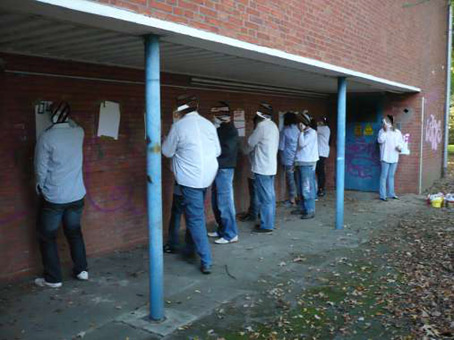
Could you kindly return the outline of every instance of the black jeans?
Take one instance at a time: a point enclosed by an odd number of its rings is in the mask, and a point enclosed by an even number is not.
[[[72,259],[74,264],[73,271],[74,275],[87,270],[87,266],[85,246],[81,229],[81,219],[84,203],[83,199],[77,201],[64,204],[55,204],[42,199],[40,203],[37,226],[39,239],[39,243],[44,271],[44,278],[47,282],[54,283],[62,281],[61,269],[56,239],[58,230],[61,222],[63,222],[64,233],[69,244]]]
[[[318,183],[318,190],[320,191],[324,191],[325,189],[326,178],[325,171],[325,162],[327,158],[325,157],[321,157],[320,155],[319,159],[316,164],[316,172]]]

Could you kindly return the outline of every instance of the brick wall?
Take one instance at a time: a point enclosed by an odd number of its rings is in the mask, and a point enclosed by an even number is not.
[[[40,267],[40,259],[37,247],[35,225],[36,196],[34,192],[33,159],[35,136],[34,104],[41,100],[59,101],[66,100],[71,104],[73,118],[85,129],[84,154],[84,176],[87,192],[83,222],[88,254],[94,255],[145,243],[147,238],[146,223],[146,208],[144,118],[144,85],[69,79],[40,76],[23,76],[0,72],[0,85],[3,90],[0,95],[0,122],[6,132],[0,143],[0,182],[0,251],[1,281],[36,272]],[[327,101],[267,95],[188,89],[188,93],[195,93],[201,101],[200,113],[207,115],[211,106],[216,105],[218,100],[228,101],[232,107],[246,109],[247,135],[252,129],[252,116],[258,102],[266,100],[277,110],[294,110],[306,108],[318,116],[327,114]],[[8,69],[67,75],[142,81],[144,77],[141,71],[87,64],[57,61],[48,59],[1,54],[0,58],[4,60]],[[96,137],[99,107],[104,100],[119,101],[121,108],[120,136],[118,140]],[[168,85],[189,85],[188,77],[164,74],[162,92],[163,132],[167,133],[171,124],[171,113],[176,96],[185,92],[182,88]],[[235,175],[236,204],[238,212],[248,207],[247,183],[248,163],[243,155]],[[168,160],[163,159],[163,189],[164,227],[166,230],[171,202],[173,181]],[[283,177],[278,177],[277,181],[278,198],[283,198],[285,193]],[[61,255],[64,259],[68,259],[65,243],[60,236]],[[207,213],[212,214],[208,196],[207,203]]]
[[[435,127],[440,121],[443,128],[447,27],[447,1],[437,0],[426,1],[390,0],[379,2],[373,0],[173,0],[92,0],[102,3],[165,20],[182,24],[260,45],[319,60],[421,88],[422,92],[420,97],[414,97],[410,106],[415,110],[414,121],[410,127],[415,145],[420,142],[420,130],[418,126],[421,114],[421,96],[426,97],[426,117],[424,124],[431,124],[433,132],[427,131],[435,138],[424,142],[423,160],[424,164],[424,188],[429,186],[441,175],[442,144],[431,141],[444,134]],[[419,147],[411,151],[419,154]],[[427,135],[425,125],[423,139]],[[394,110],[397,104],[388,108]]]
[[[378,2],[374,0],[346,0],[342,1],[330,0],[93,0],[95,1],[153,17],[186,25],[196,28],[260,45],[266,46],[345,67],[420,87],[424,79],[424,72],[419,72],[424,65],[426,54],[434,51],[443,46],[446,38],[447,14],[446,1],[426,1],[419,5],[417,1],[399,0],[389,0]]]
[[[440,176],[442,151],[438,126],[443,126],[446,25],[446,6],[444,1],[429,1],[415,6],[405,6],[411,2],[389,0],[379,4],[374,0],[289,0],[285,1],[257,0],[99,0],[105,3],[262,45],[271,47],[420,87],[422,94],[405,96],[386,94],[385,114],[394,114],[401,123],[403,132],[411,133],[411,156],[402,158],[397,177],[398,190],[415,192],[419,171],[419,147],[421,140],[421,97],[426,99],[423,133],[423,186],[427,187]],[[88,191],[84,222],[88,253],[94,255],[146,242],[145,199],[145,162],[143,120],[143,86],[139,85],[32,76],[22,76],[0,73],[0,122],[4,129],[4,135],[0,144],[0,181],[0,226],[1,280],[37,272],[39,264],[34,227],[36,199],[33,189],[33,151],[35,142],[34,103],[40,100],[66,100],[71,103],[74,116],[86,131],[84,173]],[[249,122],[256,102],[267,100],[278,110],[291,110],[307,108],[316,115],[328,114],[335,123],[332,101],[312,100],[264,95],[243,94],[222,91],[190,90],[201,98],[201,113],[206,113],[217,100],[230,100],[232,107],[245,108]],[[6,68],[84,76],[142,81],[142,71],[37,58],[1,55],[6,61]],[[104,99],[120,102],[122,112],[119,141],[95,138],[99,105]],[[168,131],[171,122],[170,113],[174,97],[185,91],[181,88],[164,86],[162,90],[163,130]],[[238,211],[246,208],[246,162],[243,157],[236,175],[235,185]],[[167,222],[173,180],[170,174],[168,161],[163,161],[164,218]],[[187,77],[163,74],[163,84],[188,86]],[[328,185],[334,183],[334,152],[328,163]],[[282,178],[277,178],[278,193],[283,197]],[[403,108],[411,108],[411,117],[404,113]]]

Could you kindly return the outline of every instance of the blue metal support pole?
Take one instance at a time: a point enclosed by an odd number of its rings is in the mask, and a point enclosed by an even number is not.
[[[145,37],[145,69],[146,81],[145,86],[146,132],[147,152],[146,156],[147,164],[147,207],[149,242],[149,259],[150,319],[157,321],[164,320],[163,268],[162,209],[161,165],[161,115],[160,92],[160,61],[159,38],[154,35],[149,35]]]
[[[337,150],[336,173],[336,229],[340,230],[344,228],[344,199],[345,177],[345,150],[346,128],[346,97],[347,83],[345,77],[338,77],[338,91],[337,114]]]

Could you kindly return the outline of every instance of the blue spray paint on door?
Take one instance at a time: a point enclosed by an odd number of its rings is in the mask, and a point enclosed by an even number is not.
[[[347,116],[348,121],[346,131],[346,162],[345,185],[345,189],[364,191],[378,191],[379,186],[380,168],[380,160],[379,147],[377,141],[377,136],[381,126],[381,120],[383,116],[383,97],[374,95],[349,99],[350,103]]]

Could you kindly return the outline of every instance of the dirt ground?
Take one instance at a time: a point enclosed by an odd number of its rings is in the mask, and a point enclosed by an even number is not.
[[[375,193],[346,192],[345,230],[334,231],[335,201],[332,193],[317,203],[317,214],[314,220],[303,221],[289,213],[289,209],[277,207],[277,230],[269,235],[251,233],[252,223],[239,223],[240,243],[224,246],[212,246],[214,261],[213,273],[207,276],[201,275],[196,262],[189,262],[177,255],[164,254],[166,316],[176,313],[185,317],[183,322],[164,334],[145,321],[148,296],[148,263],[146,247],[90,259],[90,281],[82,282],[71,279],[67,267],[62,289],[43,290],[33,286],[31,278],[12,284],[0,286],[0,339],[82,339],[111,339],[134,340],[157,339],[444,339],[454,339],[454,264],[454,210],[432,208],[425,203],[424,196],[404,195],[397,201],[381,202]],[[432,191],[454,192],[453,158],[449,177],[437,182]],[[137,316],[145,327],[130,321]]]
[[[307,271],[294,270],[269,279],[264,278],[258,281],[256,294],[240,298],[218,308],[215,313],[173,335],[172,339],[369,339],[454,339],[454,209],[435,209],[422,204],[388,217],[388,225],[380,227],[371,223],[373,230],[368,240],[355,248],[336,249],[312,256],[295,254],[289,261],[293,264],[310,264]],[[454,192],[454,157],[450,158],[450,175],[435,184],[428,192]]]

